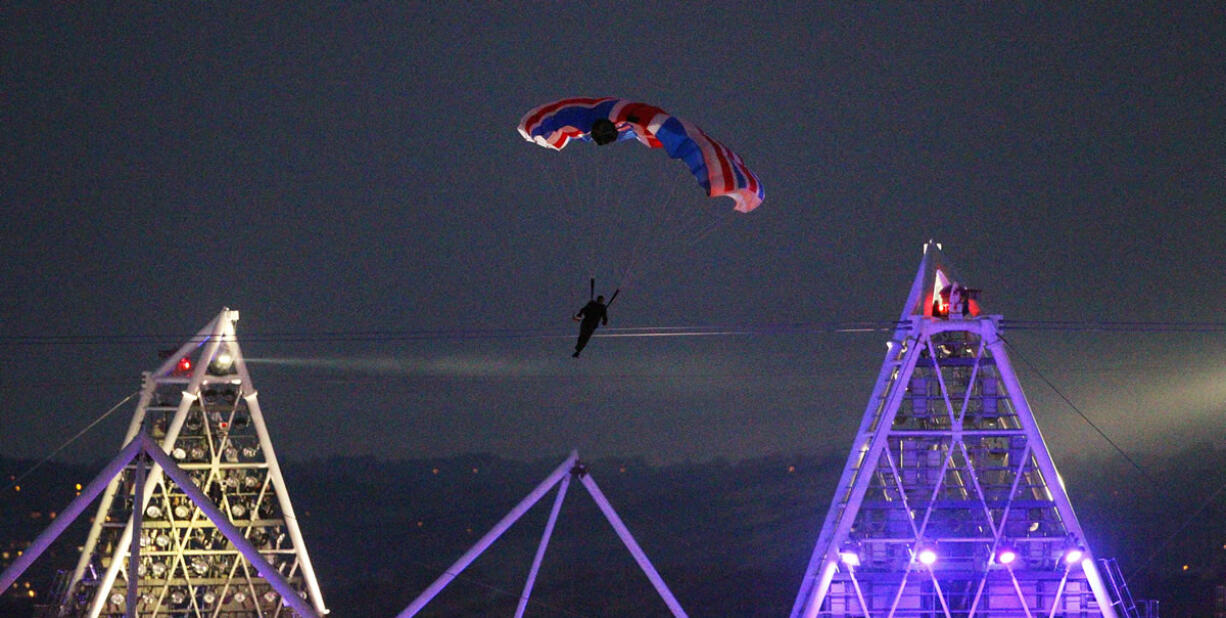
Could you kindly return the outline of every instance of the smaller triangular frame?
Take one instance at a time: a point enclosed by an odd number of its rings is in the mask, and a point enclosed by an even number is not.
[[[572,478],[577,478],[584,486],[651,583],[676,618],[685,618],[686,614],[655,568],[599,488],[576,452],[572,451],[569,457],[564,461],[488,532],[399,614],[397,618],[410,618],[422,610],[428,603],[529,510],[554,486],[558,486],[558,492],[519,601],[515,617],[519,618],[523,615],[568,487]]]
[[[258,550],[215,504],[193,483],[191,477],[145,433],[137,435],[64,510],[0,576],[0,589],[8,589],[24,572],[84,511],[131,463],[137,468],[137,477],[143,479],[146,464],[140,456],[147,456],[170,478],[179,485],[191,500],[248,561],[282,598],[284,603],[304,617],[318,618],[319,615],[278,570],[269,566]],[[135,578],[131,578],[128,593],[128,604],[135,596]],[[140,543],[132,543],[133,562],[139,561]]]

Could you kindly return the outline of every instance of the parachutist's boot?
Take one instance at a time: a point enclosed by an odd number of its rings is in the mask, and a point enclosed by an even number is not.
[[[580,355],[580,353],[577,349],[572,355],[573,358],[578,358]]]

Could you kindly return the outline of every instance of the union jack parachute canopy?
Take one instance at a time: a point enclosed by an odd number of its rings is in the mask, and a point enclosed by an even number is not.
[[[735,200],[735,211],[750,212],[764,200],[764,190],[759,180],[737,154],[707,135],[702,129],[655,106],[613,97],[589,98],[576,97],[563,99],[544,104],[526,113],[518,125],[519,133],[527,140],[549,149],[561,150],[572,140],[595,141],[599,144],[634,139],[651,148],[664,148],[670,157],[684,161],[697,181],[710,197],[725,196]]]

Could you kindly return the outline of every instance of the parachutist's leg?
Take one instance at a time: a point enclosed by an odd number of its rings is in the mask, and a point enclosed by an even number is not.
[[[574,356],[578,357],[580,353],[585,346],[592,335],[595,329],[583,328],[581,327],[580,333],[576,344]]]

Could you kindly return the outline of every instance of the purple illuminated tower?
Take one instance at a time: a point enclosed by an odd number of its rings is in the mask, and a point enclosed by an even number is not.
[[[146,476],[133,473],[137,466],[130,463],[113,478],[103,495],[78,564],[63,582],[50,616],[172,616],[283,617],[301,614],[288,606],[309,606],[318,616],[327,613],[248,370],[234,331],[239,312],[224,308],[207,326],[167,358],[155,372],[145,373],[142,392],[123,444],[129,444],[142,433],[150,437],[260,555],[258,565],[228,539],[194,498],[155,464]],[[262,572],[271,567],[306,604],[286,600]],[[135,534],[138,545],[137,562],[130,559]]]
[[[965,287],[936,243],[929,242],[895,331],[792,610],[793,618],[869,616],[894,617],[1117,617],[1115,602],[1101,575],[999,334],[1001,317],[981,313],[976,290]]]

